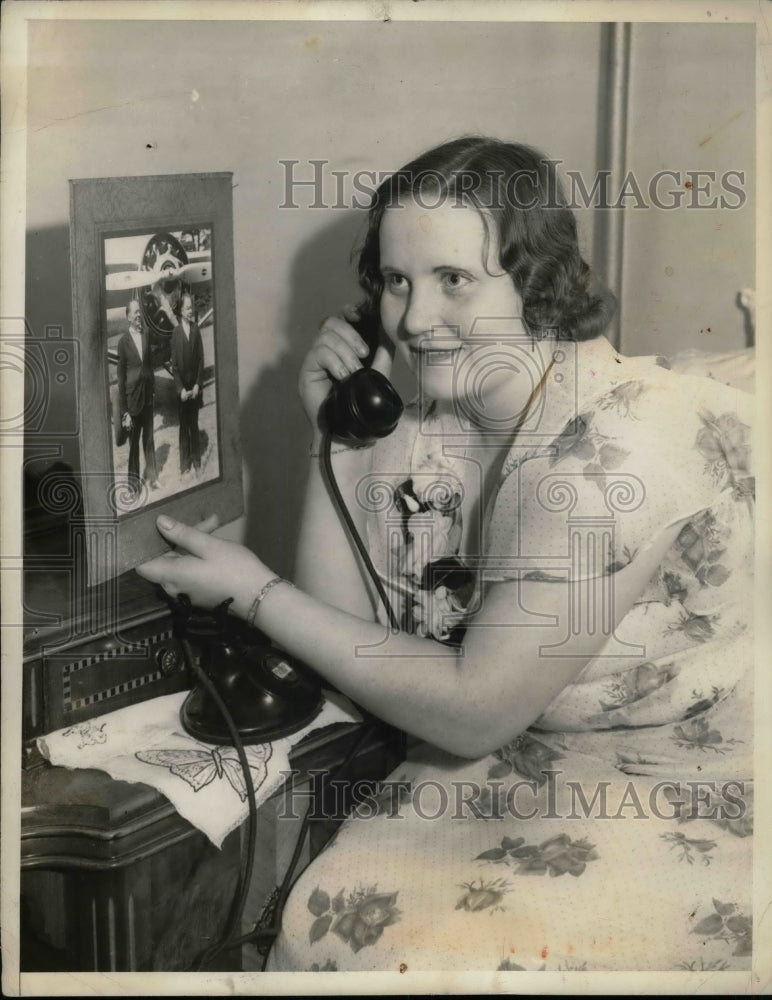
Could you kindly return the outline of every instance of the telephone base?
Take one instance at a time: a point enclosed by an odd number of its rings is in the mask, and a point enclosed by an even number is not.
[[[267,742],[294,734],[309,724],[321,711],[323,700],[320,686],[313,676],[288,658],[272,651],[247,657],[242,668],[228,671],[226,676],[209,674],[227,704],[242,742],[246,745]],[[181,723],[188,734],[204,742],[219,745],[232,745],[230,732],[217,706],[201,685],[191,689],[180,710]]]

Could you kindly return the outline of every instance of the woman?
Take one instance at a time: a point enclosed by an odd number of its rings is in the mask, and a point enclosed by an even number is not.
[[[369,349],[351,323],[378,314],[384,335],[372,363],[387,375],[396,349],[417,375],[420,394],[392,435],[369,448],[332,447],[336,478],[396,606],[402,630],[385,632],[385,617],[332,504],[316,459],[311,465],[294,588],[279,583],[256,555],[161,517],[158,527],[177,551],[143,566],[142,574],[206,607],[233,596],[232,607],[365,708],[423,741],[384,789],[348,821],[294,889],[269,967],[276,969],[648,969],[745,967],[750,950],[749,628],[747,608],[752,537],[748,399],[708,380],[679,378],[652,358],[621,358],[600,334],[612,313],[610,295],[594,291],[552,164],[529,147],[470,137],[434,149],[383,183],[374,198],[359,266],[365,304],[325,322],[302,366],[300,393],[313,430],[312,457],[321,448],[320,408],[333,382],[358,369]]]

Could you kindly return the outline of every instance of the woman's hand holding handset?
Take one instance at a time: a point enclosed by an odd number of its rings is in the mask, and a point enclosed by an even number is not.
[[[314,432],[313,446],[318,446],[324,426],[320,416],[320,411],[334,384],[366,366],[381,372],[387,379],[392,367],[393,349],[381,339],[375,350],[371,365],[368,361],[372,348],[357,330],[355,325],[361,318],[357,306],[345,305],[340,316],[332,316],[325,319],[301,366],[298,382],[298,388],[304,409]]]

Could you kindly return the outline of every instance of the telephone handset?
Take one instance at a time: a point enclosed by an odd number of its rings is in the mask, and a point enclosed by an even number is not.
[[[370,367],[378,344],[379,323],[377,318],[368,318],[351,323],[370,348],[370,353],[363,363],[364,367],[342,380],[335,382],[323,406],[324,425],[333,438],[349,444],[366,444],[389,435],[396,427],[404,408],[401,398],[385,376]]]

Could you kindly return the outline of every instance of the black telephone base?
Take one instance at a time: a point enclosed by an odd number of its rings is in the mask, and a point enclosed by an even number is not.
[[[321,711],[323,700],[320,687],[314,678],[299,670],[297,665],[278,653],[261,652],[246,655],[237,671],[226,678],[212,677],[232,716],[242,742],[246,745],[261,743],[287,737],[307,726]],[[232,745],[230,732],[217,707],[202,686],[196,686],[189,693],[180,710],[181,723],[188,734],[204,742],[219,745]]]
[[[308,725],[322,709],[323,698],[319,679],[308,667],[273,647],[265,636],[255,630],[249,630],[226,616],[228,602],[211,612],[192,607],[184,594],[173,605],[174,628],[181,640],[191,641],[199,646],[201,653],[198,669],[203,671],[222,699],[244,744],[262,743],[291,735]],[[201,683],[197,683],[186,698],[180,712],[181,725],[191,735],[205,742],[220,745],[232,744],[231,734],[220,709]]]

